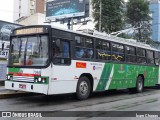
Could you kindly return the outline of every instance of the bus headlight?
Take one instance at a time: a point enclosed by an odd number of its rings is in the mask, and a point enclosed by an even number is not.
[[[10,80],[10,76],[8,74],[7,76],[7,80]]]
[[[42,79],[40,78],[38,78],[38,82],[41,82]]]
[[[46,83],[46,79],[44,78],[42,78],[42,83]]]
[[[35,77],[34,80],[35,83],[44,84],[48,83],[48,78],[46,77],[41,76],[39,77]]]
[[[13,80],[13,76],[10,76],[10,80]]]
[[[35,82],[37,83],[38,82],[38,78],[35,78]]]
[[[9,75],[7,75],[7,80],[13,80],[13,76]]]

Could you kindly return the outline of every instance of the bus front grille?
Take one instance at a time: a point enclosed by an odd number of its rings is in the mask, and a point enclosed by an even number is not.
[[[30,77],[20,76],[13,76],[13,81],[21,82],[25,82],[34,83],[34,77]]]

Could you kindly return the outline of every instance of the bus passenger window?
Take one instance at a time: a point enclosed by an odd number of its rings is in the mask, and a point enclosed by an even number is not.
[[[107,41],[105,41],[98,39],[96,41],[96,59],[109,60],[111,60],[111,54],[110,43]]]
[[[70,54],[70,44],[69,43],[71,42],[61,39],[55,39],[57,40],[53,41],[53,57],[54,59],[53,60],[54,64],[70,64],[71,63]]]
[[[57,39],[54,44],[53,53],[54,57],[60,57],[60,39]]]
[[[93,58],[94,54],[93,49],[93,40],[92,39],[87,37],[75,36],[75,41],[76,41],[75,45],[76,43],[75,52],[75,57],[78,58],[85,58],[89,59]]]
[[[69,58],[69,43],[67,42],[63,42],[63,47],[64,51],[63,54],[64,58]]]

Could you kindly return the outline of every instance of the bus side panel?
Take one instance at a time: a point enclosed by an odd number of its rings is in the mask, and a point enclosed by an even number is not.
[[[98,84],[96,88],[96,91],[102,91],[110,89],[116,89],[127,88],[131,88],[136,86],[136,82],[138,75],[143,75],[144,77],[144,86],[154,86],[158,81],[158,67],[153,66],[144,66],[136,65],[122,64],[106,63],[104,67],[102,72],[101,77]]]
[[[95,90],[101,75],[104,65],[104,63],[92,62],[84,61],[80,61],[72,60],[71,65],[67,66],[61,65],[54,65],[53,68],[52,72],[52,76],[50,80],[49,86],[49,90],[48,93],[51,94],[59,94],[68,93],[72,93],[76,92],[77,85],[78,81],[81,76],[81,75],[86,74],[90,74],[93,78],[93,82],[94,82],[93,86],[93,90]]]
[[[152,66],[144,66],[127,64],[111,63],[90,62],[88,62],[90,61],[80,61],[72,60],[72,64],[68,66],[60,65],[54,65],[53,68],[50,79],[49,88],[48,94],[55,94],[72,93],[76,92],[77,83],[81,75],[86,74],[90,74],[93,78],[93,91],[102,91],[112,89],[117,89],[132,88],[136,86],[136,81],[139,74],[143,75],[145,80],[144,83],[145,86],[154,86],[158,81],[158,67]]]

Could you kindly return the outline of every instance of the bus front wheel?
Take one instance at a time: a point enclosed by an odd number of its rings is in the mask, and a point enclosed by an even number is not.
[[[85,77],[80,77],[80,78],[77,84],[76,94],[76,98],[80,100],[83,100],[88,98],[90,94],[91,84],[88,78],[84,76]]]

